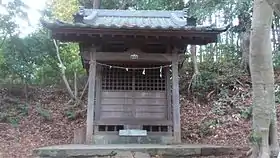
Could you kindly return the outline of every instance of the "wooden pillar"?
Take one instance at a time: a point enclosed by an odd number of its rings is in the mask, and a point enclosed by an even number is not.
[[[176,51],[172,52],[172,88],[172,94],[173,112],[173,125],[174,133],[173,135],[175,143],[181,143],[181,132],[180,115],[180,111],[179,94],[179,84],[178,67],[178,55]]]
[[[171,88],[171,78],[170,80],[171,75],[170,71],[170,67],[168,67],[165,69],[166,73],[166,88],[167,92],[166,90],[167,103],[168,107],[167,108],[167,116],[168,120],[172,120],[172,100],[171,96],[172,98],[171,91],[172,93]]]
[[[170,67],[168,67],[165,69],[166,73],[166,87],[167,93],[166,91],[167,105],[168,105],[167,110],[167,117],[170,122],[172,119],[172,98],[171,91],[172,93],[171,88],[172,90],[171,84],[172,86],[171,81],[171,74]],[[172,53],[171,45],[168,45],[167,48],[166,54],[169,55]],[[170,126],[169,125],[169,130],[167,131],[171,132],[172,131],[172,127]],[[172,57],[171,60],[172,62]]]
[[[101,97],[102,81],[102,69],[101,65],[96,65],[96,77],[95,84],[96,86],[95,91],[96,89],[95,93],[96,103],[95,101],[94,116],[94,120],[95,122],[100,120],[101,103]],[[98,131],[98,126],[96,123],[94,126],[94,133],[95,135]]]
[[[88,93],[88,97],[87,114],[87,121],[86,138],[86,143],[89,144],[93,143],[93,124],[95,104],[95,85],[96,67],[96,53],[95,49],[91,49],[90,56],[90,60],[89,77]]]

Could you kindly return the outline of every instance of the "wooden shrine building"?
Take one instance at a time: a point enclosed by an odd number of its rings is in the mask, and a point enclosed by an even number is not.
[[[43,25],[52,31],[52,37],[63,42],[74,42],[79,43],[82,64],[89,74],[89,85],[88,96],[86,142],[89,143],[104,144],[109,143],[181,143],[180,111],[179,94],[178,59],[179,55],[185,53],[187,45],[207,45],[205,44],[216,42],[219,34],[227,30],[224,28],[215,28],[204,26],[196,26],[194,18],[188,18],[183,11],[123,10],[87,9],[81,8],[79,12],[74,15],[74,22],[70,23],[59,21],[42,21]]]

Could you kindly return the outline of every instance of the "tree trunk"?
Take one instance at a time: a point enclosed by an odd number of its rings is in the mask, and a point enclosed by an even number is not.
[[[250,45],[250,31],[248,30],[245,32],[240,33],[240,46],[242,55],[241,64],[241,68],[244,70],[248,71],[250,75],[249,61],[249,57]]]
[[[99,9],[101,5],[101,0],[93,0],[93,8],[95,9]]]
[[[193,64],[193,71],[194,69],[193,75],[190,82],[188,89],[188,92],[190,92],[190,90],[193,84],[197,83],[198,78],[199,80],[199,74],[200,76],[199,72],[197,60],[196,51],[196,45],[191,45],[190,49],[192,62]]]
[[[26,102],[28,102],[28,81],[27,83],[26,79],[24,79],[24,91]]]
[[[253,139],[253,158],[268,158],[270,154],[270,149],[274,155],[278,153],[279,147],[277,139],[277,135],[276,130],[277,130],[276,119],[275,97],[274,86],[274,74],[272,60],[272,53],[271,46],[270,33],[272,18],[273,13],[271,8],[266,1],[262,0],[255,0],[253,8],[253,15],[252,28],[250,40],[251,41],[250,48],[250,65],[251,75],[253,90]]]
[[[240,39],[240,50],[242,55],[241,66],[242,69],[250,73],[249,63],[249,59],[250,43],[250,35],[251,23],[251,19],[250,15],[246,12],[243,12],[238,15],[239,24],[238,26],[240,30],[241,31],[239,35]],[[249,10],[249,7],[246,7],[245,10]]]
[[[195,75],[199,74],[198,63],[197,62],[196,49],[196,45],[191,45],[190,52],[191,50],[192,63],[193,61],[194,74],[197,74]]]
[[[277,47],[276,33],[276,29],[277,29],[275,26],[275,18],[272,23],[272,38],[273,46],[273,50],[276,51]]]
[[[280,31],[279,30],[280,26],[279,22],[280,20],[279,16],[274,16],[275,18],[275,22],[274,20],[275,24],[276,36],[277,37],[276,40],[276,50],[279,50],[279,45],[278,44],[280,41]],[[279,56],[279,51],[278,54]]]

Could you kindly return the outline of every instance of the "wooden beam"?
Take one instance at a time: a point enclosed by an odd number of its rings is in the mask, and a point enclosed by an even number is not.
[[[131,44],[136,43],[141,43],[148,44],[152,43],[165,44],[182,45],[187,44],[200,45],[204,45],[208,43],[212,43],[216,41],[217,41],[217,35],[213,34],[206,34],[202,36],[202,35],[191,34],[187,36],[162,36],[157,39],[149,38],[146,39],[137,37],[123,37],[115,36],[111,35],[111,37],[107,37],[107,36],[103,37],[93,35],[85,33],[84,33],[79,36],[75,33],[54,32],[53,31],[52,36],[52,37],[61,41],[66,42],[90,42],[95,44],[96,45],[106,43],[110,43],[118,41],[122,41],[122,42]],[[192,38],[195,37],[195,39]]]
[[[86,143],[88,144],[92,144],[93,142],[93,126],[94,120],[93,122],[94,117],[95,105],[95,85],[96,67],[96,50],[94,49],[92,49],[90,53],[90,62],[89,79],[88,97],[87,114],[87,122],[86,139]]]
[[[173,119],[174,141],[176,143],[181,143],[181,132],[180,115],[180,105],[179,98],[180,100],[179,91],[179,84],[178,67],[178,55],[176,51],[173,51],[172,54],[172,80],[173,82],[172,87],[173,85],[172,92],[173,112]]]
[[[161,36],[166,36],[164,37],[171,36],[190,37],[194,36],[198,36],[203,37],[211,35],[217,35],[227,30],[214,30],[216,31],[210,30],[194,30],[196,29],[190,30],[169,30],[149,29],[122,29],[118,28],[114,29],[108,28],[109,29],[95,28],[65,28],[67,27],[63,28],[51,29],[53,32],[74,33],[84,34],[103,35],[112,35],[119,36],[117,35],[124,36],[122,35],[134,37],[135,35],[140,36],[156,36],[154,37]]]
[[[168,120],[156,120],[152,119],[154,120],[146,119],[126,119],[114,118],[110,118],[108,119],[104,119],[97,121],[94,122],[94,125],[123,125],[127,124],[144,125],[156,125],[163,126],[161,125],[170,126],[172,125],[172,121]]]
[[[163,54],[157,53],[151,53],[133,52],[97,52],[96,55],[96,60],[101,62],[108,61],[113,61],[117,62],[120,61],[124,61],[143,62],[171,62],[172,58],[172,56],[171,54],[167,54],[161,53]],[[90,60],[90,54],[87,52],[82,52],[82,55],[85,60]],[[133,60],[130,56],[134,54],[136,54],[138,55],[138,59]]]
[[[145,43],[153,43],[166,44],[171,42],[176,41],[175,43],[183,39],[180,37],[165,37],[165,36],[157,38],[140,38],[138,35],[137,37],[131,36],[117,35],[119,36],[111,35],[106,35],[102,36],[91,34],[80,34],[78,37],[77,33],[57,32],[52,32],[52,36],[55,38],[68,40],[72,40],[83,41],[87,43],[100,43],[98,44],[117,42],[126,42]]]

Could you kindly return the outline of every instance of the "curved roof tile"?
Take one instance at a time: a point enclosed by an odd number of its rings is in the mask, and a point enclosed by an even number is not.
[[[184,14],[184,11],[171,11],[149,10],[119,10],[97,9],[84,9],[78,12],[82,14],[82,21],[78,23],[70,23],[58,21],[52,22],[42,21],[43,25],[48,28],[52,29],[61,27],[68,28],[112,28],[119,29],[117,28],[124,29],[153,29],[160,30],[158,29],[165,30],[194,30],[208,32],[208,31],[217,32],[217,33],[226,31],[229,27],[219,28],[214,28],[210,26],[187,26],[187,19]]]
[[[187,21],[184,17],[184,12],[182,11],[166,11],[144,10],[117,10],[97,9],[86,9],[84,12],[84,16],[83,23],[93,26],[98,26],[102,25],[107,26],[114,28],[120,27],[121,28],[125,27],[138,28],[172,28],[177,29],[183,27],[187,25]]]

